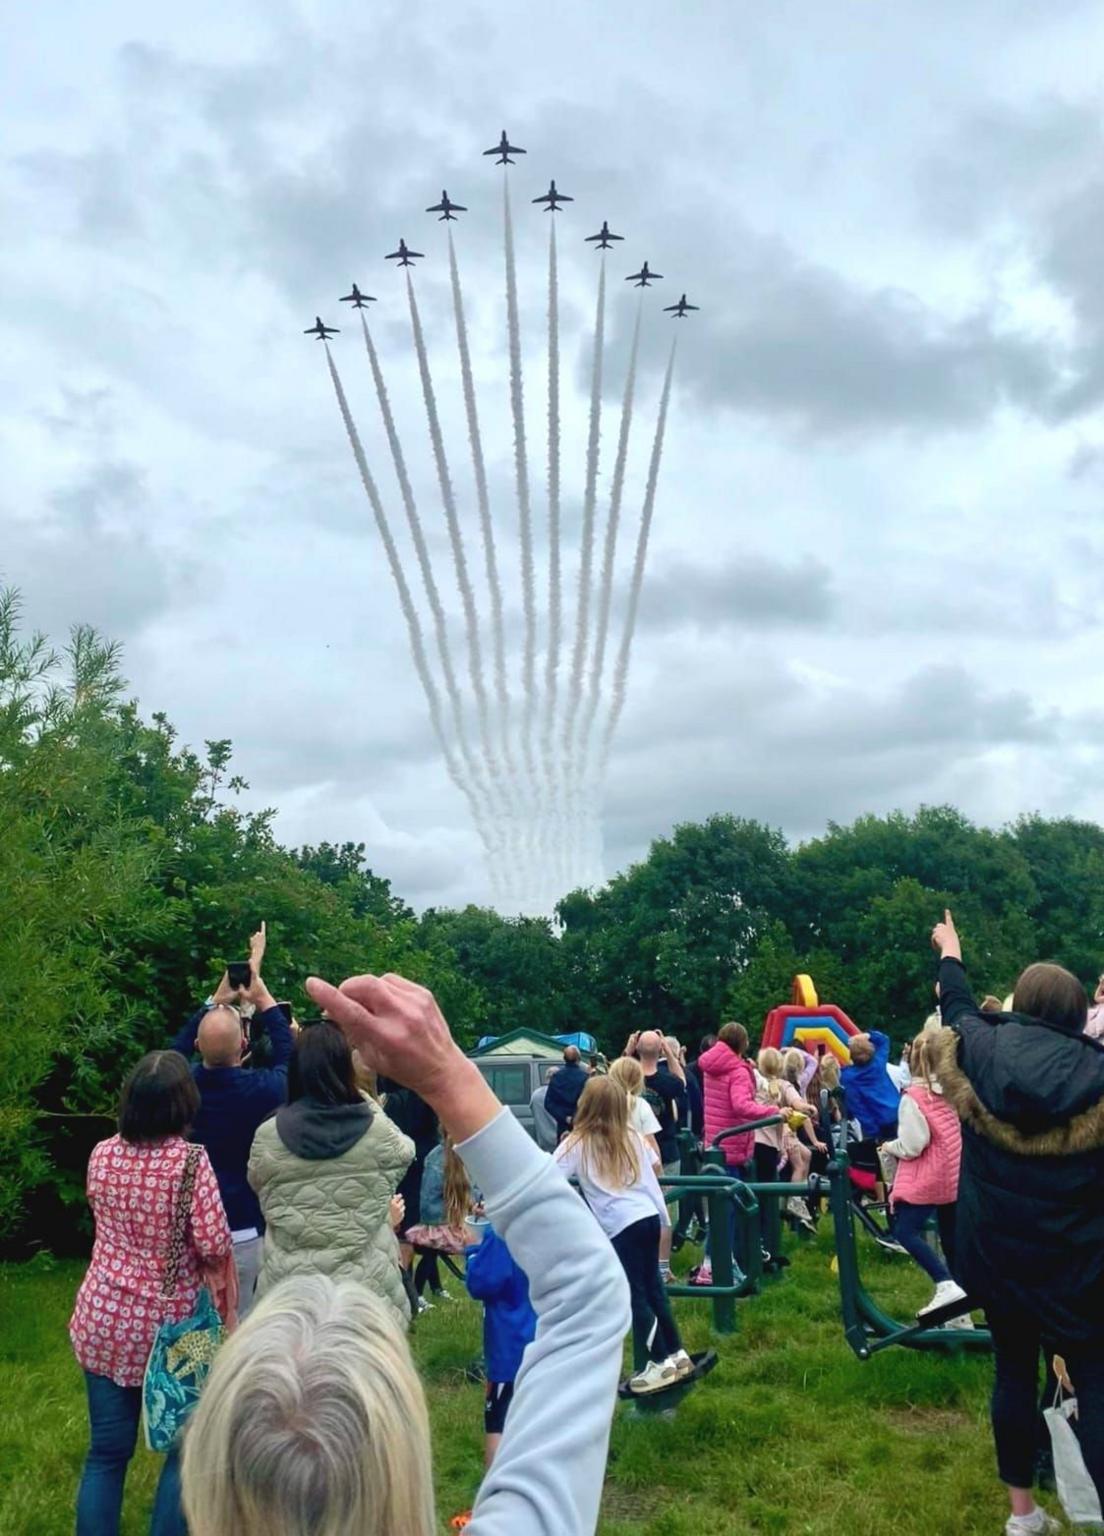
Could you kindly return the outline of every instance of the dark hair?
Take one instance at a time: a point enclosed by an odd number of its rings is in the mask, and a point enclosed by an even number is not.
[[[718,1036],[714,1033],[707,1033],[701,1037],[698,1049],[699,1056],[712,1048],[713,1045],[717,1043]]]
[[[186,1132],[194,1122],[200,1106],[200,1096],[189,1065],[182,1055],[174,1051],[162,1050],[149,1053],[140,1059],[128,1074],[121,1092],[118,1115],[118,1134],[130,1143],[154,1142]]]
[[[717,1036],[718,1041],[724,1044],[740,1056],[744,1056],[748,1050],[749,1042],[748,1032],[742,1024],[735,1022],[730,1022],[722,1025]]]
[[[363,1101],[356,1082],[352,1051],[345,1036],[337,1025],[328,1020],[322,1020],[301,1029],[289,1063],[288,1076],[288,1103],[306,1097],[324,1104],[359,1104]]]
[[[1087,1019],[1088,1001],[1086,992],[1080,981],[1066,969],[1053,963],[1035,963],[1026,968],[1017,980],[1013,997],[1013,1011],[1037,1019],[1072,1029],[1082,1029]]]

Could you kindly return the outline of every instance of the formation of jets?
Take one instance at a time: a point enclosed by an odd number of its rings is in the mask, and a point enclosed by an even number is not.
[[[304,331],[304,334],[315,336],[318,339],[326,340],[330,336],[340,333],[337,328],[326,326],[320,318],[316,316],[316,320],[315,324]]]
[[[451,220],[455,220],[456,213],[468,211],[466,207],[453,202],[449,198],[447,191],[443,190],[440,202],[427,208],[425,212],[441,214],[438,222]]]
[[[608,222],[604,220],[601,230],[596,234],[585,238],[587,243],[597,242],[596,249],[609,249],[612,241],[621,241],[625,237],[612,233],[609,228]]]
[[[396,260],[399,266],[412,266],[415,259],[423,259],[424,254],[408,249],[404,239],[400,239],[399,246],[396,251],[388,254],[385,259],[390,260]]]
[[[510,145],[505,130],[503,130],[499,144],[483,152],[485,156],[498,156],[494,163],[501,164],[510,164],[515,163],[510,156],[527,153],[524,149]]]
[[[652,281],[661,280],[664,275],[652,272],[646,260],[638,273],[629,275],[625,280],[632,282],[639,287],[648,287]]]
[[[526,153],[525,149],[511,144],[504,129],[498,144],[482,152],[486,156],[495,156],[495,164],[512,165],[515,157]],[[424,210],[439,215],[438,222],[455,220],[457,214],[468,211],[465,206],[452,201],[443,189],[440,201]],[[531,199],[534,204],[543,205],[548,212],[558,211],[564,204],[574,201],[573,197],[559,192],[553,179],[546,194]],[[596,249],[605,250],[625,238],[610,231],[608,221],[604,220],[598,233],[585,237],[586,243],[593,243]],[[412,266],[416,260],[423,259],[424,254],[409,248],[404,239],[400,239],[398,248],[384,258],[401,266]],[[624,279],[643,289],[662,279],[662,274],[651,271],[646,260],[639,272],[630,275]],[[348,295],[341,296],[340,301],[361,310],[376,300],[374,296],[363,293],[354,282]],[[689,303],[684,292],[677,303],[665,307],[664,311],[677,319],[686,318],[689,313],[698,311],[700,307]],[[303,333],[324,341],[340,332],[338,328],[326,325],[317,315],[315,323]]]
[[[532,199],[533,204],[546,204],[546,211],[552,212],[557,211],[562,204],[574,200],[573,198],[557,191],[554,179],[550,183],[549,191],[542,196]]]

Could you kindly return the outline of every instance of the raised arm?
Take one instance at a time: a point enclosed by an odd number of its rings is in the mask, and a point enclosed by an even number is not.
[[[943,920],[934,927],[931,938],[932,945],[940,956],[939,973],[939,997],[941,1018],[947,1026],[955,1028],[964,1017],[972,1016],[984,1019],[980,1014],[968,983],[962,961],[961,945],[951,912],[947,908]]]
[[[539,1330],[525,1357],[501,1448],[480,1492],[469,1529],[473,1536],[588,1536],[596,1527],[625,1332],[629,1323],[627,1285],[613,1250],[582,1201],[507,1109],[503,1109],[478,1069],[458,1050],[430,992],[401,978],[365,976],[345,981],[340,990],[311,977],[307,992],[342,1027],[363,1058],[379,1072],[412,1087],[433,1106],[452,1136],[474,1182],[482,1188],[490,1220],[529,1279]]]

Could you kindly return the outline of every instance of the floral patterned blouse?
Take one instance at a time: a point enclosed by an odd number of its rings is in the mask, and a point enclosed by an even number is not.
[[[190,1215],[175,1296],[160,1295],[174,1207],[179,1195],[189,1144],[178,1135],[156,1143],[131,1143],[116,1135],[94,1147],[88,1167],[87,1192],[97,1231],[90,1266],[77,1296],[68,1331],[81,1368],[127,1387],[141,1386],[156,1330],[162,1321],[183,1319],[193,1310],[200,1283],[200,1266],[228,1256],[232,1240],[214,1174],[205,1149],[199,1153]]]

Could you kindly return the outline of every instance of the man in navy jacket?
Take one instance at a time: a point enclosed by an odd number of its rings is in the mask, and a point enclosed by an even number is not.
[[[264,984],[259,971],[264,949],[264,924],[251,945],[251,978],[249,987],[235,991],[224,976],[210,1006],[198,1010],[173,1040],[170,1047],[190,1059],[197,1047],[202,1060],[192,1068],[202,1103],[192,1130],[192,1139],[207,1148],[233,1237],[240,1292],[239,1316],[244,1316],[251,1306],[261,1258],[263,1224],[258,1200],[247,1181],[247,1166],[253,1138],[258,1126],[287,1099],[287,1070],[293,1044],[289,1023]],[[261,1070],[242,1067],[243,1035],[241,1015],[229,1000],[236,997],[252,1003],[271,1044],[271,1065]]]

